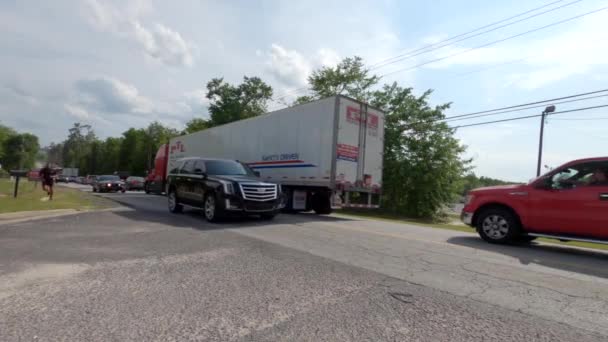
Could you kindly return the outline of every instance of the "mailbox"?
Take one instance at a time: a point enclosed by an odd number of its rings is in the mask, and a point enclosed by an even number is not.
[[[10,170],[10,172],[9,172],[11,176],[15,177],[14,198],[16,198],[18,194],[18,191],[19,181],[21,177],[26,177],[28,173],[28,170]]]
[[[10,170],[10,175],[16,177],[23,177],[27,176],[27,175],[29,171],[27,170]]]

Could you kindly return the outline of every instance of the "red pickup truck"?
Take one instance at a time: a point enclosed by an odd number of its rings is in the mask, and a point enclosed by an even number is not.
[[[524,185],[512,185],[481,188],[469,191],[461,216],[463,222],[475,228],[481,237],[491,243],[507,243],[521,241],[530,241],[538,237],[549,237],[567,241],[571,240],[608,243],[608,156],[571,161]]]

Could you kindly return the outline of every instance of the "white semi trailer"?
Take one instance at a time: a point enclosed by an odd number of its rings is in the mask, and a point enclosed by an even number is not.
[[[241,161],[260,174],[261,179],[280,184],[286,199],[286,209],[292,211],[304,211],[313,210],[320,214],[330,213],[332,206],[378,208],[382,184],[384,125],[384,112],[366,104],[344,96],[335,96],[272,112],[256,117],[239,121],[171,139],[168,147],[167,170],[172,170],[180,157],[196,157],[231,159]]]

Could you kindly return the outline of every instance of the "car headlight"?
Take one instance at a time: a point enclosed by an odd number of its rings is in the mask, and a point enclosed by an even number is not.
[[[465,206],[468,205],[474,200],[475,196],[471,194],[467,194],[465,198]]]
[[[225,181],[221,181],[221,182],[223,186],[224,193],[227,194],[231,195],[234,194],[234,185],[230,182]]]

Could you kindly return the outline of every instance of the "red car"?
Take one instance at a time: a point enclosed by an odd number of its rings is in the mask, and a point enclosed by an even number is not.
[[[463,222],[475,228],[482,238],[491,243],[506,243],[520,241],[530,241],[538,237],[549,237],[567,241],[571,240],[608,243],[608,156],[571,161],[524,185],[512,185],[481,188],[470,191],[461,215]]]

